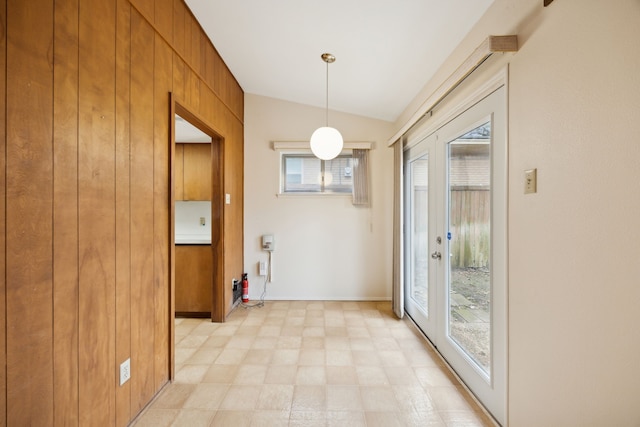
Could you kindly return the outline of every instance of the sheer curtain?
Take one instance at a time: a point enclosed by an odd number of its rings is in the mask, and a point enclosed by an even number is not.
[[[353,167],[353,205],[369,205],[370,202],[369,197],[369,149],[352,149]]]
[[[403,248],[403,175],[403,140],[402,138],[394,144],[394,201],[393,224],[393,288],[392,299],[394,312],[399,318],[403,318],[404,314],[404,282],[403,271],[404,267]]]

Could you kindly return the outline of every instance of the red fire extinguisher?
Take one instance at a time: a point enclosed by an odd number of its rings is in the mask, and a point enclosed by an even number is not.
[[[248,276],[245,272],[242,277],[242,302],[246,304],[249,300],[248,291],[249,282],[248,284]]]

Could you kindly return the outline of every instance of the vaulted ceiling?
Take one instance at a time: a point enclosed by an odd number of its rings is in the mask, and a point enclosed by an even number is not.
[[[401,113],[491,4],[492,0],[205,0],[185,0],[245,92],[324,108],[326,100],[326,64],[320,59],[321,53],[328,52],[336,56],[336,62],[329,65],[329,109],[395,122]]]

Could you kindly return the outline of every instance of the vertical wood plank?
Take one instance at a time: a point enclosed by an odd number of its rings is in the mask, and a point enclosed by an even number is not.
[[[212,91],[205,85],[201,85],[201,89],[199,93],[200,99],[199,103],[201,108],[200,109],[200,114],[203,119],[209,122],[214,123],[213,116],[214,106],[218,101]]]
[[[226,68],[222,60],[217,51],[213,54],[213,89],[216,95],[222,100],[222,93],[224,86],[224,73]]]
[[[78,393],[79,380],[78,335],[79,322],[78,315],[79,302],[78,295],[78,178],[78,0],[55,0],[55,10],[53,136],[54,159],[53,216],[54,238],[53,242],[54,330],[54,425],[78,425],[79,420]]]
[[[200,42],[200,63],[199,68],[197,68],[200,75],[203,80],[203,82],[209,84],[208,81],[206,64],[207,60],[207,51],[211,50],[210,44],[208,38],[206,34],[201,27],[199,32]]]
[[[174,54],[173,65],[173,93],[175,97],[183,102],[186,102],[186,80],[185,71],[186,67],[184,63],[177,54]]]
[[[190,11],[186,5],[183,6],[185,10],[184,15],[184,48],[181,53],[183,57],[185,62],[190,65],[192,62],[192,52],[191,48],[192,38],[191,33],[192,31],[191,26],[192,28],[193,17]]]
[[[116,216],[115,240],[116,246],[116,366],[131,357],[131,300],[130,201],[130,123],[129,119],[130,113],[130,42],[131,38],[130,23],[131,7],[128,0],[117,0],[116,43],[116,95],[115,99],[116,117],[116,146],[115,151],[116,164],[115,168],[116,176],[115,202]],[[126,426],[134,414],[131,413],[131,380],[121,386],[117,385],[116,392],[116,426]]]
[[[241,118],[243,113],[243,93],[241,88],[235,79],[233,75],[229,72],[230,79],[231,93],[231,98],[229,107],[236,117]]]
[[[154,309],[153,263],[154,235],[153,219],[154,163],[153,140],[154,134],[153,117],[154,111],[153,92],[154,42],[154,31],[136,10],[132,10],[131,17],[131,128],[131,183],[130,188],[131,216],[131,329],[132,411],[137,414],[154,395],[154,324],[155,320]]]
[[[173,4],[174,0],[155,0],[155,26],[158,31],[165,39],[171,43],[173,39]]]
[[[224,177],[224,167],[222,167],[225,157],[225,151],[226,145],[223,138],[212,140],[211,160],[212,162],[212,176],[211,180],[212,188],[211,214],[212,234],[212,238],[211,243],[212,247],[213,283],[211,320],[215,322],[223,322],[228,311],[226,308],[225,298],[224,283],[226,265],[225,248],[225,232],[226,228],[225,217],[225,205],[223,201],[225,188]]]
[[[200,84],[201,82],[197,75],[193,72],[191,68],[185,67],[187,79],[187,101],[193,111],[199,112],[200,90]]]
[[[7,404],[6,347],[6,269],[5,259],[6,253],[5,249],[6,239],[5,219],[6,199],[6,182],[0,185],[0,427],[5,427],[7,424]],[[0,97],[2,101],[0,103],[0,176],[6,177],[6,68],[6,13],[2,13],[0,17]],[[0,0],[0,10],[6,11],[6,0]]]
[[[169,377],[172,382],[175,378],[175,219],[175,203],[176,199],[175,192],[176,187],[175,178],[176,159],[175,154],[175,126],[176,106],[175,97],[172,92],[170,95],[170,121],[171,125],[170,136],[170,146],[169,150],[170,156],[170,174],[169,178],[170,186],[170,210],[169,239],[170,243],[169,252],[169,312],[170,316],[169,335]]]
[[[111,425],[115,423],[115,258],[115,70],[115,2],[104,2],[100,0],[84,1],[79,14],[79,112],[78,177],[79,289],[79,407],[81,424]]]
[[[213,117],[217,117],[216,122],[220,128],[219,127],[221,135],[228,135],[228,125],[225,119],[229,112],[226,106],[220,98],[216,98],[216,102],[213,105]]]
[[[185,46],[184,42],[185,32],[184,23],[185,11],[186,9],[183,0],[173,0],[173,47],[176,52],[183,55]]]
[[[149,22],[153,23],[155,15],[154,6],[154,0],[130,0],[130,2],[137,11]]]
[[[169,120],[174,120],[170,115],[170,94],[172,87],[172,61],[173,53],[169,45],[160,37],[156,34],[155,38],[154,79],[154,218],[154,244],[155,330],[155,360],[154,367],[155,389],[157,390],[169,380],[169,324],[170,320],[169,305],[169,262],[170,228],[169,224],[170,182],[169,158],[170,152]]]
[[[178,143],[175,144],[174,163],[174,196],[176,201],[181,201],[185,200],[184,195],[184,144]]]
[[[201,44],[200,46],[202,29],[193,15],[189,14],[191,23],[191,47],[190,64],[193,70],[196,70],[199,74],[200,70],[200,64]]]
[[[238,83],[234,78],[233,80],[233,102],[231,108],[235,115],[240,119],[241,123],[243,122],[244,106],[244,93],[242,89]]]
[[[203,74],[206,82],[208,86],[212,89],[214,88],[214,60],[215,52],[213,48],[207,40],[204,44],[205,44],[204,54],[205,66],[204,64],[205,70]]]
[[[228,112],[225,119],[228,131],[225,143],[224,163],[225,167],[224,176],[224,188],[235,196],[237,203],[233,205],[225,205],[225,235],[239,236],[238,239],[224,239],[225,261],[225,275],[223,283],[227,283],[235,272],[243,270],[243,238],[243,217],[242,213],[243,187],[243,174],[237,172],[243,169],[243,133],[242,126],[232,114]],[[225,315],[230,312],[232,301],[232,293],[228,287],[224,286]],[[227,254],[236,254],[231,257]]]
[[[6,205],[6,236],[7,420],[7,425],[53,425],[53,353],[52,228],[52,203],[53,159],[52,146],[53,88],[52,53],[54,9],[52,0],[36,0],[30,1],[8,0],[6,11],[7,20],[6,165],[6,199],[12,201]]]
[[[184,66],[184,101],[189,108],[193,111],[194,109],[191,100],[192,92],[192,83],[191,81],[192,77],[192,73],[187,63],[185,63]]]

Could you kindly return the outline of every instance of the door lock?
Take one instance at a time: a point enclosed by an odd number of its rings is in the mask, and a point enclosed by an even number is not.
[[[431,254],[431,258],[434,259],[440,260],[442,257],[440,252],[437,251]]]

